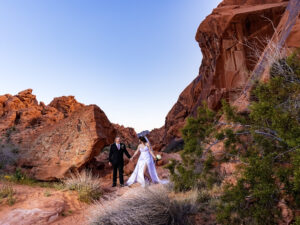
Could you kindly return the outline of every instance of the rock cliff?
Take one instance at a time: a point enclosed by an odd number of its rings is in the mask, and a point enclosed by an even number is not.
[[[216,110],[220,108],[222,99],[225,99],[232,104],[234,104],[243,110],[247,110],[247,93],[254,79],[260,79],[266,67],[266,54],[270,54],[268,45],[270,40],[278,46],[284,46],[288,49],[291,48],[300,47],[300,20],[299,16],[300,6],[300,1],[296,0],[284,1],[286,0],[246,0],[242,1],[234,0],[224,0],[200,25],[196,34],[196,40],[199,44],[203,57],[198,76],[188,85],[180,95],[177,102],[172,108],[166,117],[165,124],[162,128],[154,130],[150,133],[150,137],[154,137],[155,145],[158,149],[176,142],[180,143],[181,137],[180,129],[184,126],[186,117],[196,115],[198,106],[200,106],[205,100],[209,107]]]

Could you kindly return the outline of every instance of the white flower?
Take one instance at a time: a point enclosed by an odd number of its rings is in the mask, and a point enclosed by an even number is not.
[[[161,155],[157,154],[159,155],[156,155],[156,159],[159,160],[161,160],[162,156],[161,158]]]

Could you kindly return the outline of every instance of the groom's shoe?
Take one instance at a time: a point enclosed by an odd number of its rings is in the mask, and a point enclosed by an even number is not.
[[[122,184],[119,186],[123,187],[126,185]]]
[[[116,187],[118,185],[114,184],[113,183],[112,187]]]

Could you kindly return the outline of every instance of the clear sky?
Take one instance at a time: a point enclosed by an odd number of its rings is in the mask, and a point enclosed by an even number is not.
[[[85,104],[97,104],[106,114],[111,122],[117,123],[132,127],[139,131],[161,127],[164,123],[165,117],[177,99],[182,90],[196,77],[201,61],[201,52],[194,38],[198,25],[218,4],[221,0],[79,0],[0,0],[0,95],[8,93],[15,94],[24,89],[32,88],[39,101],[43,101],[47,104],[55,97],[66,95],[74,95],[77,100]]]

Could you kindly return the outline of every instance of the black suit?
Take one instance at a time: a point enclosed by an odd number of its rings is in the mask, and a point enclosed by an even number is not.
[[[123,171],[124,163],[123,154],[125,153],[128,158],[132,158],[131,157],[126,148],[126,145],[122,143],[120,143],[120,148],[119,150],[116,143],[115,143],[111,145],[110,149],[109,158],[109,162],[111,162],[113,167],[113,185],[116,185],[117,179],[117,170],[119,170],[119,178],[121,186],[123,183],[124,185],[123,175]]]

